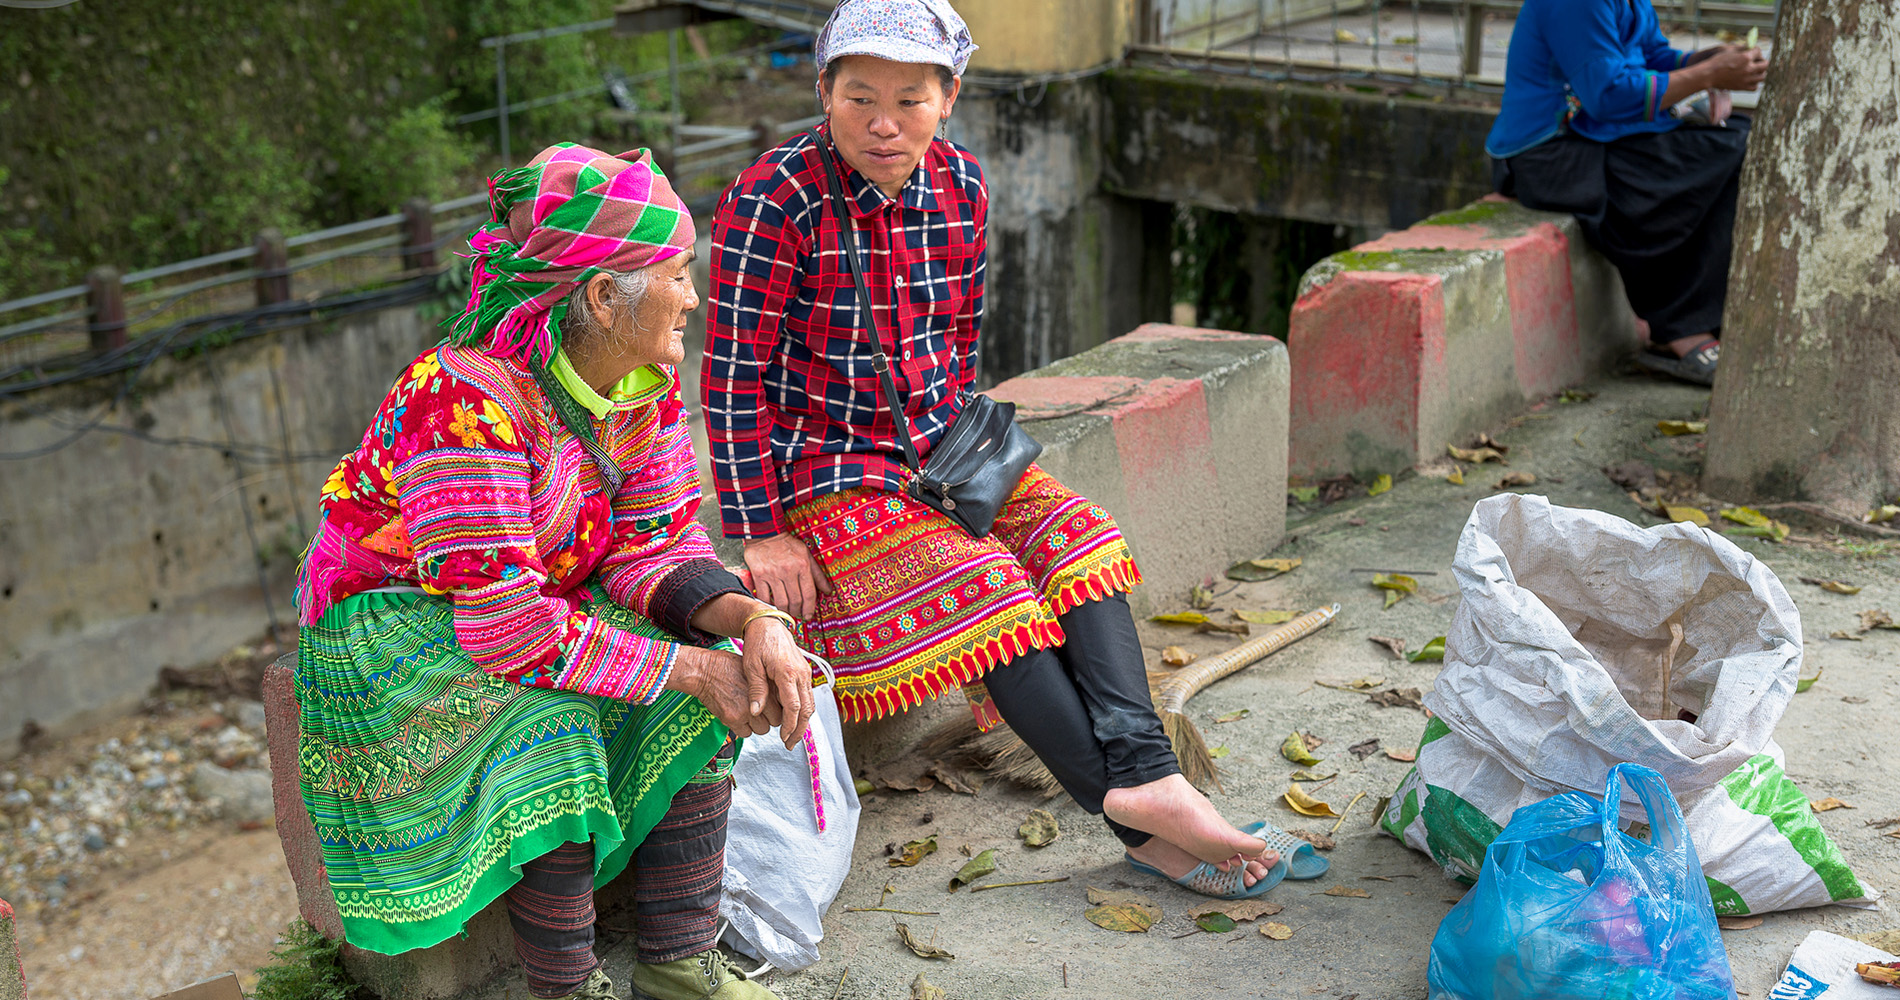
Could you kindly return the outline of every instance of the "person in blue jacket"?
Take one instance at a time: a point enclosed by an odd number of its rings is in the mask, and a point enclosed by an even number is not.
[[[1728,91],[1751,89],[1765,78],[1767,61],[1759,49],[1725,44],[1688,54],[1669,45],[1650,0],[1526,0],[1518,15],[1509,47],[1503,103],[1486,143],[1497,191],[1531,208],[1575,214],[1587,240],[1619,268],[1633,311],[1649,325],[1650,348],[1639,360],[1646,367],[1706,386],[1712,384],[1717,360],[1740,170],[1750,124],[1748,117],[1731,113]],[[1706,90],[1707,106],[1681,118],[1671,112],[1678,104]]]

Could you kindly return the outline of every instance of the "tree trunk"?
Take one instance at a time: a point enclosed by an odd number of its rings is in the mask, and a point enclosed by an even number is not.
[[[1857,515],[1900,492],[1900,0],[1794,0],[1783,4],[1770,73],[1743,170],[1718,377],[1712,400],[1704,488],[1709,494],[1733,500],[1818,502],[1842,514]]]

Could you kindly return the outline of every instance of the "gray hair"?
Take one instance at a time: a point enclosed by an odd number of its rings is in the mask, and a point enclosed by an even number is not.
[[[591,355],[610,333],[609,327],[600,323],[585,303],[586,285],[585,281],[570,293],[566,302],[567,308],[560,324],[562,348],[572,362]],[[613,310],[616,316],[623,310],[630,314],[649,288],[649,275],[643,270],[629,272],[607,272],[613,280],[614,294]]]

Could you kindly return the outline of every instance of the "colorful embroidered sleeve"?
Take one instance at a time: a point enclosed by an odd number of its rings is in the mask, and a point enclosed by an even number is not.
[[[1648,69],[1639,49],[1625,47],[1622,25],[1618,21],[1622,0],[1592,0],[1565,7],[1563,30],[1550,32],[1547,41],[1565,80],[1588,114],[1600,122],[1653,121],[1661,111],[1661,100],[1668,88],[1669,74]]]
[[[486,672],[530,686],[569,690],[645,704],[659,696],[677,656],[678,644],[649,639],[608,625],[576,610],[566,598],[544,594],[549,575],[540,557],[531,515],[531,471],[529,453],[508,410],[464,381],[444,380],[436,391],[410,399],[413,432],[396,454],[395,482],[402,519],[414,548],[420,583],[429,592],[449,595],[453,604],[455,633],[464,651]]]

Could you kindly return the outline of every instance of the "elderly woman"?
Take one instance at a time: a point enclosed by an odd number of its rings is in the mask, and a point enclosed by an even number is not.
[[[1650,0],[1526,0],[1517,17],[1510,42],[1502,106],[1486,142],[1497,190],[1532,208],[1574,214],[1587,241],[1617,266],[1632,308],[1648,327],[1651,350],[1638,359],[1644,367],[1693,383],[1711,386],[1716,368],[1740,175],[1750,123],[1746,116],[1731,115],[1727,91],[1752,88],[1765,78],[1767,63],[1759,50],[1724,44],[1690,54],[1669,46]],[[1669,114],[1678,103],[1706,90],[1709,96],[1705,119],[1694,123]]]
[[[632,995],[662,1000],[768,998],[774,994],[732,972],[714,946],[735,737],[780,730],[793,743],[813,710],[808,670],[783,613],[753,599],[717,561],[696,519],[697,476],[676,382],[684,317],[699,304],[688,272],[695,232],[686,208],[645,153],[618,156],[564,143],[491,180],[492,222],[474,235],[472,293],[447,345],[425,352],[399,376],[356,451],[340,462],[323,489],[321,526],[299,574],[302,786],[349,943],[393,955],[447,940],[497,897],[505,899],[531,992],[538,997],[613,998],[593,951],[593,888],[634,868],[638,953]],[[744,638],[743,656],[721,637]]]
[[[840,709],[849,719],[879,718],[963,685],[981,724],[1007,720],[1084,810],[1104,815],[1136,868],[1212,895],[1236,897],[1263,893],[1287,872],[1270,845],[1233,827],[1186,781],[1150,702],[1142,651],[1124,594],[1140,577],[1111,515],[1032,465],[983,538],[904,492],[910,475],[879,388],[878,357],[887,355],[918,454],[927,455],[957,415],[973,379],[983,306],[988,200],[981,169],[970,152],[935,135],[952,112],[973,44],[961,19],[945,0],[844,0],[817,37],[818,90],[828,119],[817,137],[803,133],[770,150],[736,179],[716,209],[711,267],[714,288],[701,385],[725,534],[742,539],[755,591],[803,621],[814,648],[837,668]],[[861,303],[841,245],[842,225],[854,229],[871,302]],[[828,195],[828,173],[849,200],[843,218]],[[1306,848],[1295,878],[1324,868]]]

